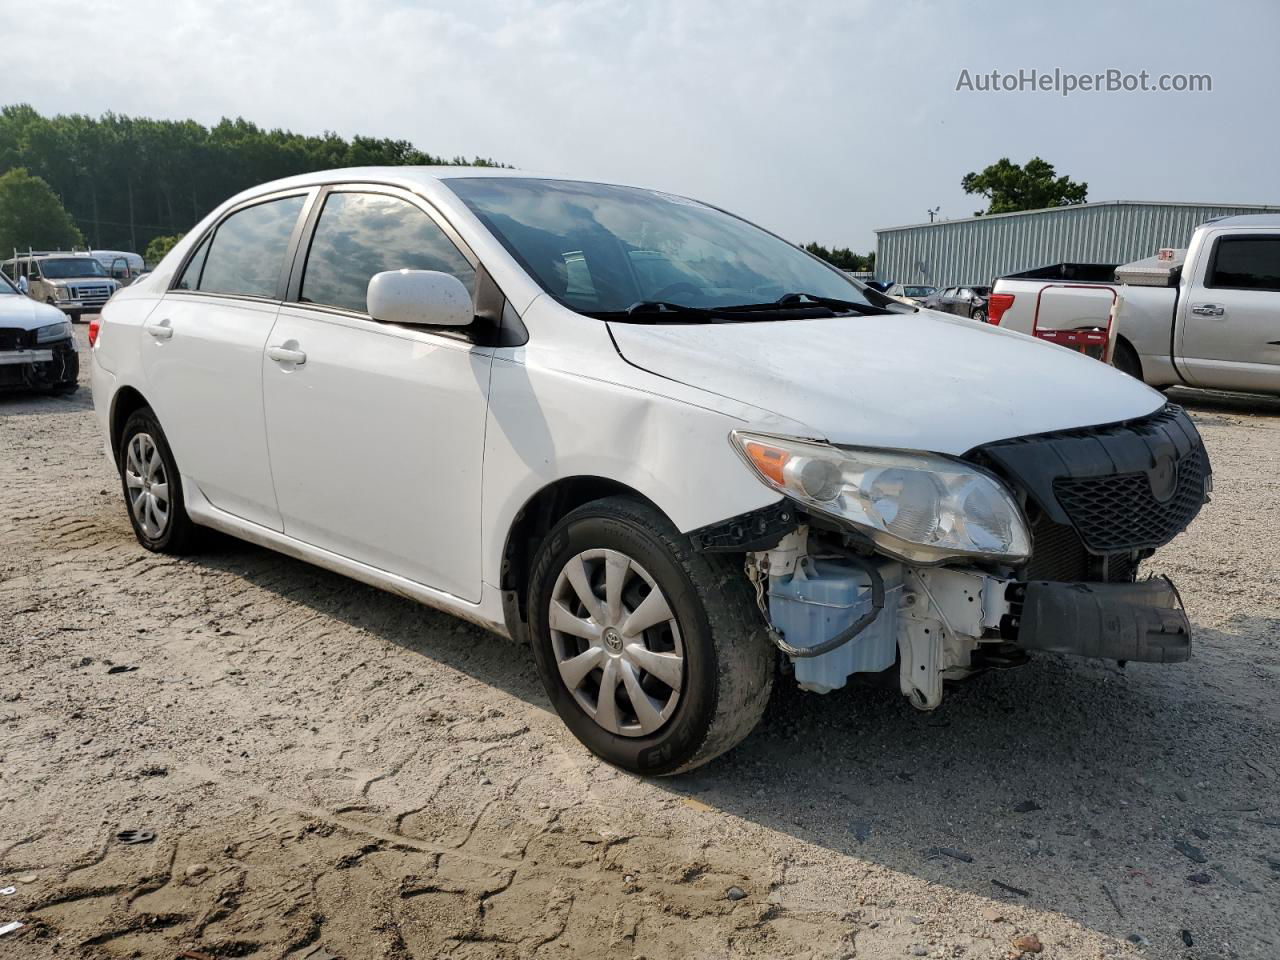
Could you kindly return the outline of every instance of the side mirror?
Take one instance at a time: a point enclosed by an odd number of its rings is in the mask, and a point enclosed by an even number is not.
[[[29,292],[29,284],[26,276],[21,276],[16,280],[16,284],[18,291],[26,296]]]
[[[437,271],[400,269],[378,273],[370,279],[367,290],[367,305],[370,316],[379,321],[409,325],[461,327],[470,325],[474,319],[474,310],[471,296],[462,282],[452,275]]]

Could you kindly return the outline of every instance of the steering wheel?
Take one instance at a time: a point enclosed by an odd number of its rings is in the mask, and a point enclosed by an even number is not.
[[[645,299],[656,301],[663,301],[668,299],[671,295],[682,292],[692,293],[696,297],[702,297],[702,290],[692,283],[687,281],[680,281],[665,286],[649,295]]]

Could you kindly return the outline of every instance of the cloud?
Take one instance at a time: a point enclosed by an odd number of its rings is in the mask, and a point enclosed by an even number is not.
[[[1078,4],[1071,17],[1027,4],[812,0],[808,3],[582,0],[445,3],[393,0],[250,3],[243,0],[107,0],[86,17],[83,3],[44,0],[40,15],[58,41],[13,43],[6,49],[6,101],[29,101],[40,110],[195,118],[206,123],[237,114],[268,126],[405,138],[436,154],[488,155],[523,167],[657,186],[723,205],[793,238],[870,249],[875,226],[923,220],[926,208],[941,204],[944,216],[966,216],[979,204],[959,191],[960,176],[1005,155],[1020,161],[1038,153],[1090,187],[1090,199],[1275,201],[1271,162],[1279,136],[1258,109],[1276,98],[1280,64],[1269,48],[1280,25],[1280,6],[1257,1],[1231,4],[1232,16],[1206,17],[1190,3]],[[1086,70],[1104,67],[1213,72],[1216,90],[1207,95],[1124,96],[981,95],[954,91],[958,72],[1032,67]]]

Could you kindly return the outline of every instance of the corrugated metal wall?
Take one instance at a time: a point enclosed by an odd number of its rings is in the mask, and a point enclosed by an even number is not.
[[[1129,202],[1089,204],[877,230],[876,278],[884,280],[932,284],[941,287],[963,284],[989,284],[999,276],[1061,262],[1123,263],[1153,255],[1162,247],[1185,247],[1194,228],[1208,219],[1224,216],[1280,211],[1280,206],[1224,206]]]

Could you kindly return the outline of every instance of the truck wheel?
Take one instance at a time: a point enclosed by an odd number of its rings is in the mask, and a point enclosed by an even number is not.
[[[1119,340],[1115,346],[1112,363],[1115,368],[1141,381],[1143,377],[1140,359],[1133,348],[1127,341]]]
[[[159,553],[180,554],[187,552],[194,546],[197,530],[185,510],[180,474],[162,429],[150,408],[144,407],[133,412],[126,421],[119,446],[118,467],[129,518],[139,543],[148,550]]]
[[[735,746],[755,727],[769,699],[775,654],[756,613],[754,597],[739,566],[720,556],[696,553],[666,517],[647,502],[628,497],[612,497],[587,504],[565,516],[541,544],[531,573],[529,602],[531,638],[537,669],[554,708],[577,738],[604,761],[640,774],[672,775],[699,766]]]

